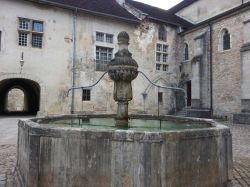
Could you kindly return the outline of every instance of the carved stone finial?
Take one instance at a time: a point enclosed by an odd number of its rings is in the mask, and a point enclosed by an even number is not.
[[[123,31],[119,33],[117,38],[118,40],[118,44],[120,45],[121,44],[125,44],[129,45],[129,41],[130,39],[128,33],[125,31]]]
[[[118,39],[119,51],[115,54],[115,58],[111,60],[109,64],[108,65],[108,73],[110,77],[114,82],[114,100],[118,102],[117,121],[120,121],[116,124],[122,126],[127,126],[128,118],[128,102],[133,99],[131,81],[135,79],[137,77],[138,73],[137,68],[138,70],[138,65],[136,61],[132,58],[132,54],[128,51],[129,40],[129,36],[127,32],[123,31],[124,32],[120,32],[117,38]]]

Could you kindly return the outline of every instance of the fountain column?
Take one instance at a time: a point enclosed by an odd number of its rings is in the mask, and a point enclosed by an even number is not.
[[[116,125],[118,126],[122,126],[127,127],[128,125],[128,102],[132,100],[133,96],[132,91],[132,87],[131,82],[137,77],[138,73],[137,68],[138,70],[138,65],[136,61],[132,58],[132,54],[130,53],[128,49],[129,41],[129,36],[127,32],[123,31],[118,34],[118,41],[119,49],[117,53],[115,54],[115,58],[111,60],[108,66],[108,73],[110,77],[114,82],[114,99],[118,104],[117,115],[116,119],[117,121]]]

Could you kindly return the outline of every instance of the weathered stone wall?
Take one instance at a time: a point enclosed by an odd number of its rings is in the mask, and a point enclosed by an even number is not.
[[[190,32],[185,33],[184,35],[180,35],[181,38],[178,43],[179,48],[178,59],[177,61],[180,63],[181,69],[180,75],[181,73],[180,81],[184,84],[184,88],[186,88],[186,82],[191,80],[191,94],[192,102],[191,107],[197,108],[210,109],[210,78],[210,32],[209,27],[202,27],[204,28],[197,29]],[[184,45],[186,44],[188,45],[189,53],[189,59],[184,61]]]
[[[245,18],[249,16],[250,11],[246,11],[236,15],[226,18],[218,22],[213,25],[213,73],[213,87],[214,109],[214,116],[227,116],[231,118],[233,113],[240,112],[241,108],[241,56],[240,49],[244,42],[244,24]],[[220,31],[226,27],[230,33],[231,37],[231,49],[224,51],[219,51],[219,41]]]
[[[169,54],[168,58],[169,72],[157,71],[155,67],[156,61],[156,45],[158,42],[158,31],[159,25],[145,20],[140,24],[133,25],[113,20],[104,19],[84,14],[78,16],[77,29],[77,78],[77,86],[86,86],[95,83],[104,72],[96,71],[96,67],[95,56],[96,46],[100,46],[113,48],[113,53],[118,51],[117,39],[116,38],[119,32],[126,30],[130,36],[130,42],[129,49],[139,66],[139,70],[148,75],[151,80],[158,84],[165,86],[177,83],[176,79],[172,78],[176,73],[174,48],[175,44],[176,34],[175,29],[167,26],[168,38],[166,43],[169,47]],[[172,91],[168,90],[158,89],[150,85],[145,78],[140,75],[133,82],[133,99],[130,103],[129,108],[130,113],[139,113],[158,114],[158,92],[163,92],[163,103],[160,107],[160,114],[166,114],[175,107],[174,98],[171,97]],[[76,91],[76,112],[112,113],[116,112],[116,105],[113,99],[113,83],[106,74],[106,76],[97,86],[91,89],[92,98],[91,101],[81,101],[81,90]],[[96,32],[102,32],[114,35],[114,44],[109,44],[96,41]],[[143,93],[147,93],[147,97],[143,99]]]
[[[241,52],[240,52],[242,45],[248,41],[249,36],[247,31],[247,27],[246,20],[249,20],[249,10],[245,10],[243,11],[212,23],[212,47],[213,57],[212,62],[213,66],[212,71],[213,75],[213,117],[226,117],[231,119],[233,113],[240,112],[241,108],[241,75],[242,71]],[[210,45],[209,37],[210,30],[209,26],[204,26],[188,32],[187,31],[178,44],[181,52],[178,56],[178,62],[182,62],[182,73],[188,75],[185,76],[186,80],[191,79],[192,75],[191,73],[192,71],[190,60],[195,56],[195,50],[197,50],[197,46],[195,46],[194,38],[204,33],[208,33],[205,45],[207,50],[207,60],[203,62],[208,65],[206,70],[209,70],[210,58],[210,49],[209,45]],[[231,37],[231,49],[223,51],[221,45],[222,45],[221,32],[223,29],[227,29],[230,33]],[[183,62],[183,48],[185,42],[189,45],[189,61]],[[207,95],[203,97],[209,100],[210,94],[210,90],[203,90]],[[203,79],[204,82],[208,81],[209,85],[209,79]],[[206,76],[210,79],[210,73]]]
[[[99,186],[136,186],[141,187],[162,186],[169,187],[173,186],[178,187],[188,186],[211,187],[217,187],[228,186],[232,178],[232,143],[230,130],[228,127],[217,124],[211,121],[193,120],[184,120],[185,122],[192,123],[206,124],[210,123],[214,126],[192,130],[174,130],[168,131],[160,130],[152,132],[148,131],[104,129],[100,130],[96,129],[92,130],[88,128],[56,128],[50,129],[44,124],[46,120],[41,119],[40,121],[46,126],[42,126],[32,121],[20,121],[19,125],[18,150],[16,171],[21,186],[44,187],[51,186],[49,187],[69,186],[80,187],[83,183],[86,187]],[[165,120],[172,120],[167,116]],[[176,122],[178,119],[171,119]]]
[[[73,16],[71,11],[50,6],[41,5],[24,1],[12,1],[2,0],[0,10],[0,29],[2,32],[2,48],[0,52],[0,62],[1,64],[0,75],[12,74],[21,72],[19,62],[21,58],[21,53],[24,52],[24,65],[22,73],[28,77],[36,77],[44,83],[46,93],[41,93],[41,96],[46,95],[46,98],[41,99],[42,114],[49,114],[68,113],[70,110],[70,97],[66,98],[66,92],[71,86],[71,78],[73,51]],[[105,43],[104,47],[112,47],[114,54],[117,50],[116,37],[120,31],[125,30],[129,33],[131,40],[129,48],[133,54],[133,58],[138,62],[140,70],[146,73],[156,84],[167,85],[177,84],[176,76],[175,49],[176,32],[174,28],[167,26],[168,35],[168,39],[166,43],[169,47],[168,66],[168,72],[158,71],[155,70],[156,57],[156,47],[159,24],[145,20],[140,24],[134,24],[108,18],[104,18],[78,13],[77,17],[76,56],[76,86],[85,86],[90,84],[96,82],[103,72],[99,72],[95,71],[95,55],[96,46],[104,46],[100,42],[96,42],[95,37],[96,31],[114,35],[114,43],[109,45]],[[91,89],[91,101],[86,101],[82,102],[82,91],[76,91],[75,104],[75,111],[80,112],[114,113],[116,110],[116,105],[113,100],[113,82],[106,76],[96,87]],[[149,84],[140,74],[137,79],[133,82],[134,98],[129,107],[131,112],[136,113],[141,113],[158,114],[157,103],[158,89],[153,88]],[[22,47],[18,45],[18,17],[22,17],[31,19],[44,21],[44,26],[43,49],[38,49],[27,47]],[[160,90],[163,94],[163,103],[160,107],[160,114],[166,114],[172,110],[175,104],[174,99],[170,90]],[[142,93],[147,92],[147,98],[143,99]]]

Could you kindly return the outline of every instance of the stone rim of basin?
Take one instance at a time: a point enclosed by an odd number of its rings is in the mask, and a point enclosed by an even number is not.
[[[84,131],[88,130],[91,131],[102,131],[104,130],[109,132],[118,131],[124,131],[145,132],[150,132],[150,130],[130,129],[131,128],[124,129],[126,128],[114,129],[103,129],[100,125],[100,129],[83,128],[77,127],[74,128],[70,127],[55,127],[49,126],[47,127],[42,124],[46,124],[47,121],[55,120],[70,119],[75,118],[73,119],[86,118],[101,118],[108,117],[112,118],[116,115],[107,115],[93,114],[91,115],[58,115],[46,117],[36,118],[27,119],[19,120],[25,122],[25,124],[32,127],[32,128],[47,129],[55,129],[53,130],[59,129]],[[204,131],[218,129],[229,129],[229,127],[228,127],[210,119],[204,119],[185,117],[165,116],[161,116],[160,120],[165,121],[177,121],[183,123],[197,123],[209,125],[208,127],[198,128],[185,129],[169,130],[160,129],[152,131],[152,133],[159,133],[176,132],[180,133],[182,132],[193,131],[197,132],[198,131]],[[135,115],[130,117],[133,119],[154,120],[160,119],[158,117],[149,115]]]

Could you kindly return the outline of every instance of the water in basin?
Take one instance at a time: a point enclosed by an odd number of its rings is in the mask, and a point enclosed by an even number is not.
[[[211,125],[210,124],[202,123],[194,123],[170,121],[163,120],[135,119],[130,119],[128,122],[128,126],[127,128],[123,128],[116,126],[116,120],[113,118],[72,118],[70,119],[56,119],[45,121],[40,122],[40,125],[44,127],[55,128],[68,128],[75,128],[96,129],[108,129],[112,130],[123,129],[135,130],[152,131],[157,131],[161,130],[165,131],[176,130],[190,129],[205,128],[211,127]]]

